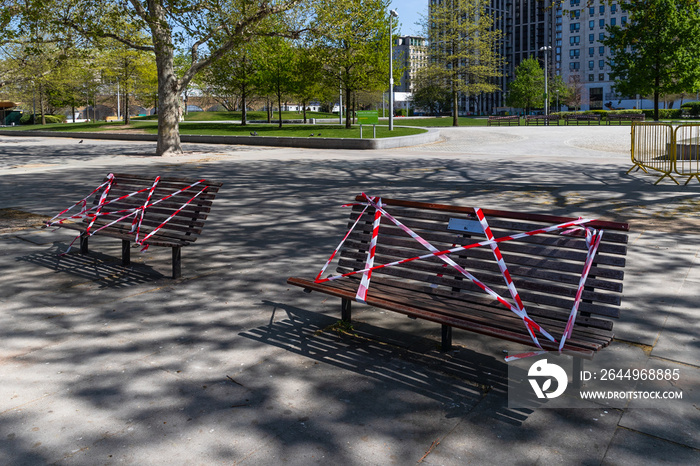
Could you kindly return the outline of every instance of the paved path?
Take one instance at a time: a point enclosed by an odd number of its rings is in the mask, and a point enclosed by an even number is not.
[[[328,151],[236,146],[186,146],[186,155],[164,159],[151,156],[155,144],[0,137],[0,305],[0,464],[328,464],[356,465],[415,464],[696,464],[700,459],[700,362],[698,297],[700,281],[700,185],[676,186],[639,173],[624,175],[629,167],[629,128],[448,128],[441,143],[386,151]],[[455,331],[456,350],[448,354],[438,353],[439,327],[357,305],[356,336],[339,335],[330,329],[340,316],[337,301],[285,285],[288,275],[314,275],[344,232],[346,211],[338,206],[362,191],[375,195],[626,221],[632,223],[621,320],[615,324],[617,340],[603,352],[619,361],[650,356],[654,362],[683,371],[677,385],[687,398],[664,410],[594,406],[587,409],[508,409],[504,388],[507,374],[502,351],[520,349],[504,342]],[[74,238],[70,232],[28,229],[35,217],[57,214],[98,184],[107,172],[140,172],[212,177],[224,182],[200,241],[183,251],[183,280],[168,280],[170,253],[156,248],[132,256],[132,268],[119,267],[120,242],[94,237],[91,255],[57,257]]]

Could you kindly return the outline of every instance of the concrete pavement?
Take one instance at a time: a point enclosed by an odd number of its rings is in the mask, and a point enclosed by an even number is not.
[[[0,136],[0,327],[0,464],[313,464],[333,462],[340,465],[393,464],[696,464],[700,459],[700,354],[698,301],[700,286],[700,185],[677,186],[640,173],[625,174],[629,166],[629,127],[491,127],[445,129],[439,142],[408,148],[377,151],[335,151],[216,145],[185,145],[186,155],[169,158],[153,157],[154,143]],[[632,224],[621,318],[615,325],[616,341],[605,351],[622,358],[650,355],[655,361],[683,371],[679,385],[688,397],[669,410],[593,407],[589,409],[509,409],[505,392],[507,370],[502,351],[520,349],[515,345],[459,331],[453,335],[457,350],[443,355],[437,349],[440,327],[367,307],[355,306],[355,336],[332,331],[339,317],[339,302],[285,285],[288,275],[314,276],[345,232],[346,211],[338,206],[361,192],[389,197],[625,221]],[[209,177],[225,182],[200,240],[183,251],[183,279],[168,280],[170,254],[159,247],[132,254],[132,267],[119,266],[120,242],[93,237],[90,255],[57,257],[73,239],[72,232],[31,228],[37,217],[54,215],[88,193],[110,171]]]

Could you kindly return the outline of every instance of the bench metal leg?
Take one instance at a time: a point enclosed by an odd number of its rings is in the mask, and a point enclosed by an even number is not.
[[[81,232],[80,235],[80,253],[83,254],[88,254],[88,241],[89,237],[85,232]]]
[[[351,312],[352,302],[350,299],[342,298],[341,307],[341,317],[342,321],[349,323],[351,322]]]
[[[451,351],[452,347],[452,327],[444,324],[442,324],[442,332],[441,351],[446,352]]]
[[[130,264],[130,241],[128,240],[122,240],[122,266],[129,266]]]
[[[177,279],[181,277],[181,247],[172,247],[172,278]]]

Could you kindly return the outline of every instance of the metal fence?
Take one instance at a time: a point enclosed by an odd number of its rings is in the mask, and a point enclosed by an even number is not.
[[[679,125],[675,129],[673,125],[660,123],[634,123],[631,130],[631,156],[633,165],[627,173],[636,168],[648,173],[652,171],[660,174],[659,179],[653,184],[657,184],[667,176],[677,184],[679,184],[675,177],[687,177],[686,186],[694,176],[700,182],[700,125]]]

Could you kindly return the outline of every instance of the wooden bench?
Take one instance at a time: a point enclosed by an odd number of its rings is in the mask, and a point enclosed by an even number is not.
[[[509,126],[514,125],[520,125],[520,117],[517,115],[510,115],[508,116],[489,116],[487,122],[487,126],[498,126],[505,125]]]
[[[98,215],[90,229],[91,234],[100,228],[96,235],[118,238],[122,240],[122,266],[130,265],[130,247],[135,241],[138,232],[140,241],[147,238],[142,245],[172,248],[172,278],[181,278],[181,248],[195,242],[201,232],[215,196],[222,184],[208,180],[168,177],[161,177],[152,193],[149,203],[154,205],[143,210],[143,216],[137,231],[132,231],[134,217],[121,218],[133,209],[141,209],[146,203],[157,176],[122,174],[115,174],[101,211],[104,215]],[[62,227],[80,231],[80,252],[87,255],[89,235],[85,233],[93,217],[88,217],[79,222],[71,223],[60,223]],[[93,205],[97,207],[105,187],[96,193]],[[139,191],[139,193],[129,197],[123,197]],[[193,199],[201,190],[205,190]],[[147,236],[155,230],[151,237]],[[103,182],[108,183],[108,177]],[[117,220],[114,224],[106,226]]]
[[[579,114],[575,115],[565,115],[564,119],[566,125],[574,124],[579,125],[585,122],[587,126],[592,124],[590,123],[594,123],[600,125],[601,118],[601,114]]]
[[[645,114],[614,114],[612,115],[607,115],[607,125],[611,125],[613,121],[614,122],[618,122],[618,125],[622,125],[622,121],[629,121],[632,123],[637,122],[641,122],[645,121]]]
[[[560,119],[558,115],[527,115],[525,118],[525,125],[559,125],[559,121]]]
[[[453,327],[531,346],[535,346],[520,317],[487,294],[454,268],[436,257],[373,270],[366,300],[368,305],[442,324],[442,350],[447,351],[450,347]],[[561,231],[498,243],[500,250],[529,316],[559,341],[569,318],[582,274],[588,250],[584,236],[581,232],[564,236]],[[595,220],[587,226],[604,230],[602,240],[586,283],[572,336],[567,340],[563,350],[587,358],[610,343],[613,337],[613,318],[618,318],[623,284],[628,224]],[[474,208],[388,199],[382,199],[385,210],[441,251],[452,247],[485,241],[486,237],[477,220]],[[492,251],[488,245],[450,254],[452,259],[509,302],[513,302]],[[533,230],[574,220],[570,218],[508,211],[482,210],[495,238]],[[426,254],[427,250],[394,224],[382,217],[376,250],[375,265]],[[340,249],[337,272],[342,274],[364,269],[375,211],[371,206]],[[290,277],[286,283],[304,288],[306,292],[316,291],[341,298],[341,314],[344,321],[351,321],[351,304],[356,296],[361,275],[357,274],[319,284],[315,279]],[[545,350],[558,350],[558,345],[537,334],[538,339]],[[349,228],[363,208],[356,205],[350,215]],[[473,230],[459,232],[466,226]]]

